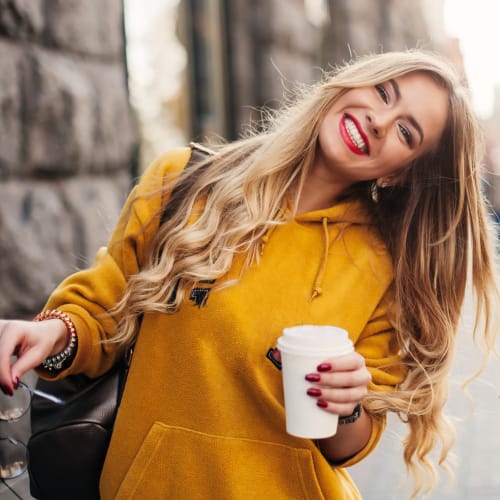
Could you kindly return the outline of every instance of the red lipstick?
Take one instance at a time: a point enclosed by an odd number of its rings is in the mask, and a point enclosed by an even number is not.
[[[350,150],[354,153],[358,155],[369,155],[369,146],[368,139],[366,135],[362,129],[359,122],[352,115],[344,114],[341,119],[339,123],[339,128],[340,134],[343,140]],[[349,132],[346,123],[346,119],[350,120],[350,121],[354,126],[365,146],[362,150],[354,141]]]

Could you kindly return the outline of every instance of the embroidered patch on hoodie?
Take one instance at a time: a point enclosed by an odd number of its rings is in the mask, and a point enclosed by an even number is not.
[[[279,350],[276,348],[270,348],[267,352],[266,357],[272,362],[274,366],[280,370],[282,369],[281,356]]]
[[[216,280],[201,280],[198,285],[193,288],[190,294],[189,299],[199,308],[203,307],[206,305],[210,291],[211,291],[211,287],[201,286],[203,284],[208,285],[212,285]]]

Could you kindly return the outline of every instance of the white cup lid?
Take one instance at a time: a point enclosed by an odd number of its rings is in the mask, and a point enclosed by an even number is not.
[[[284,328],[282,336],[278,338],[277,347],[281,351],[293,354],[309,355],[313,356],[322,355],[340,355],[352,352],[353,348],[352,341],[349,339],[347,331],[338,327],[327,325],[300,325],[291,327]]]

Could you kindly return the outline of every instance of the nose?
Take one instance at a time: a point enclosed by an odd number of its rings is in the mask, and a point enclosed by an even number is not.
[[[379,110],[368,113],[367,117],[368,127],[369,132],[371,132],[374,137],[379,138],[383,138],[387,132],[388,129],[394,120],[394,118],[390,112],[391,111],[383,111]]]

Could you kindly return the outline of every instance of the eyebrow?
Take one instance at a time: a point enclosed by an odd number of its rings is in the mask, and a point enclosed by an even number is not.
[[[412,126],[416,129],[420,136],[420,144],[422,144],[424,137],[423,129],[422,128],[416,119],[412,116],[407,116],[408,121],[410,122]],[[397,101],[401,99],[401,94],[400,90],[399,85],[394,79],[390,79],[389,82],[393,89]]]

